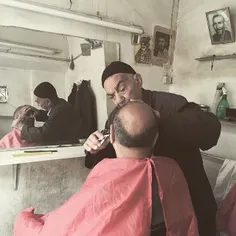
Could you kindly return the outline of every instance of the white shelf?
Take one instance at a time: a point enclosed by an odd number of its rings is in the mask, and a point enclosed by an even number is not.
[[[231,125],[235,126],[236,125],[236,121],[222,120],[220,120],[221,124]]]
[[[11,115],[0,115],[0,119],[13,119],[13,116]]]
[[[29,149],[16,150],[12,150],[0,151],[0,166],[11,165],[27,163],[41,162],[44,161],[61,160],[65,159],[78,158],[86,156],[84,150],[83,146],[61,147],[58,147],[48,146],[47,148],[39,147],[35,148],[35,150],[41,150],[45,151],[50,150],[57,150],[57,152],[53,152],[52,154],[44,154],[25,156],[20,156],[16,157],[12,156],[15,154],[19,154],[24,153],[24,150],[34,150],[33,148]]]
[[[233,54],[227,55],[210,55],[198,58],[195,58],[195,60],[202,61],[212,61],[213,59],[216,60],[232,59],[236,59],[236,55],[234,52]]]

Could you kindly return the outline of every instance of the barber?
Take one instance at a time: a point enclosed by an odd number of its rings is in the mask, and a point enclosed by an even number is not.
[[[202,111],[197,104],[189,102],[182,96],[166,92],[153,91],[142,89],[142,78],[130,65],[120,62],[112,62],[104,71],[102,75],[102,85],[107,95],[113,102],[118,107],[126,103],[131,99],[141,99],[155,110],[159,111],[161,119],[160,128],[160,135],[154,149],[154,156],[167,156],[176,160],[184,173],[189,189],[194,208],[198,221],[199,232],[200,236],[205,236],[216,235],[216,212],[217,208],[214,196],[208,179],[204,170],[200,149],[207,150],[211,148],[217,144],[221,131],[221,127],[220,123],[215,115],[211,113]],[[85,163],[88,168],[92,168],[97,163],[105,157],[115,158],[116,154],[108,139],[101,145],[98,139],[103,137],[102,132],[96,131],[90,135],[84,145],[87,154]],[[109,115],[106,127],[107,129],[112,123],[117,108]]]
[[[41,127],[29,126],[20,122],[21,121],[16,122],[16,127],[21,130],[21,139],[25,140],[29,142],[39,142],[42,144],[59,144],[75,142],[78,136],[77,131],[76,117],[72,105],[67,102],[63,99],[58,97],[56,90],[54,86],[48,82],[43,82],[36,87],[34,91],[35,100],[36,104],[42,109],[34,109],[36,121],[46,122]]]

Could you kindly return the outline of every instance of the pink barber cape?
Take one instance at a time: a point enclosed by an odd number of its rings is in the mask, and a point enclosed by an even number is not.
[[[21,212],[16,218],[14,228],[14,236],[101,236],[146,236],[150,235],[152,208],[152,165],[154,166],[158,188],[157,194],[160,196],[164,218],[167,230],[167,236],[198,236],[198,232],[197,223],[186,182],[182,172],[174,160],[167,158],[158,157],[153,159],[147,158],[142,160],[122,158],[112,159],[105,159],[96,165],[87,178],[81,189],[59,208],[45,215],[40,215],[34,214],[34,208],[29,208]]]
[[[5,135],[0,141],[0,149],[7,148],[16,148],[25,147],[34,146],[37,144],[33,143],[30,143],[26,141],[21,139],[21,131],[15,128],[13,128],[12,131]]]

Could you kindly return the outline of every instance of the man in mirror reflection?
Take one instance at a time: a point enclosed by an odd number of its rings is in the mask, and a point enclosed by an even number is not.
[[[205,112],[201,110],[200,106],[192,102],[188,102],[186,98],[182,96],[166,92],[154,91],[147,90],[142,88],[142,76],[138,73],[128,64],[116,61],[106,67],[102,75],[102,85],[107,95],[117,107],[109,116],[107,121],[105,127],[109,128],[113,121],[114,116],[118,108],[133,99],[141,99],[155,110],[160,112],[160,135],[154,148],[154,156],[163,156],[172,158],[177,161],[185,176],[189,189],[196,216],[198,221],[199,235],[202,236],[216,235],[216,212],[217,208],[214,196],[208,179],[204,170],[203,163],[200,150],[208,150],[217,144],[221,130],[221,126],[219,121],[215,115],[209,112]],[[99,130],[90,135],[84,145],[86,152],[86,160],[85,164],[88,168],[92,168],[105,157],[115,158],[116,154],[110,142],[109,137],[101,146],[99,139],[104,136]]]
[[[59,144],[72,143],[76,142],[77,136],[76,121],[76,117],[72,105],[63,99],[58,97],[57,92],[55,88],[51,83],[47,82],[42,82],[35,88],[34,93],[35,101],[40,109],[34,108],[35,117],[36,121],[44,122],[43,126],[40,127],[30,126],[22,123],[20,119],[18,119],[13,123],[15,123],[15,127],[21,130],[21,139],[22,139],[28,142],[37,142],[45,145],[54,144]]]
[[[33,146],[37,145],[37,144],[33,142],[29,142],[22,139],[21,138],[21,131],[17,128],[13,127],[15,126],[14,121],[12,125],[12,131],[7,134],[0,140],[0,148],[4,149],[13,148],[17,148]],[[25,105],[18,107],[14,112],[13,116],[14,120],[20,120],[20,122],[24,125],[31,127],[33,127],[35,122],[34,115],[34,108],[28,105]]]

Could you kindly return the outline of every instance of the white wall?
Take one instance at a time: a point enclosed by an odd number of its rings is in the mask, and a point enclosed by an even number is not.
[[[24,104],[28,104],[31,102],[31,98],[29,90],[30,86],[30,72],[26,70],[15,69],[5,68],[0,68],[0,84],[3,85],[7,86],[7,88],[9,92],[8,102],[0,104],[0,115],[3,116],[12,116],[15,109],[16,108]]]
[[[228,0],[208,1],[200,0],[196,1],[192,0],[181,0],[180,2],[177,39],[175,55],[174,74],[174,84],[170,86],[170,91],[181,94],[187,97],[188,100],[212,106],[213,99],[217,83],[222,81],[226,83],[229,95],[228,98],[229,102],[232,107],[236,107],[236,84],[235,75],[236,73],[235,60],[229,60],[215,61],[213,71],[210,70],[211,62],[199,62],[195,60],[195,58],[215,54],[231,54],[235,52],[236,43],[232,43],[223,45],[211,45],[205,13],[209,11],[229,6],[231,8],[232,16],[235,27],[236,3],[234,0]],[[210,151],[211,153],[225,157],[234,158],[236,159],[235,153],[236,149],[235,145],[236,133],[236,126],[222,125],[222,134],[218,145]]]
[[[79,190],[89,172],[89,170],[84,167],[84,158],[79,158],[64,160],[55,160],[51,161],[27,164],[22,164],[20,170],[18,191],[13,190],[13,170],[12,166],[0,166],[0,219],[1,217],[0,226],[0,236],[13,236],[13,226],[16,215],[22,210],[31,206],[35,206],[35,213],[46,213],[58,207],[62,204],[77,191]]]

